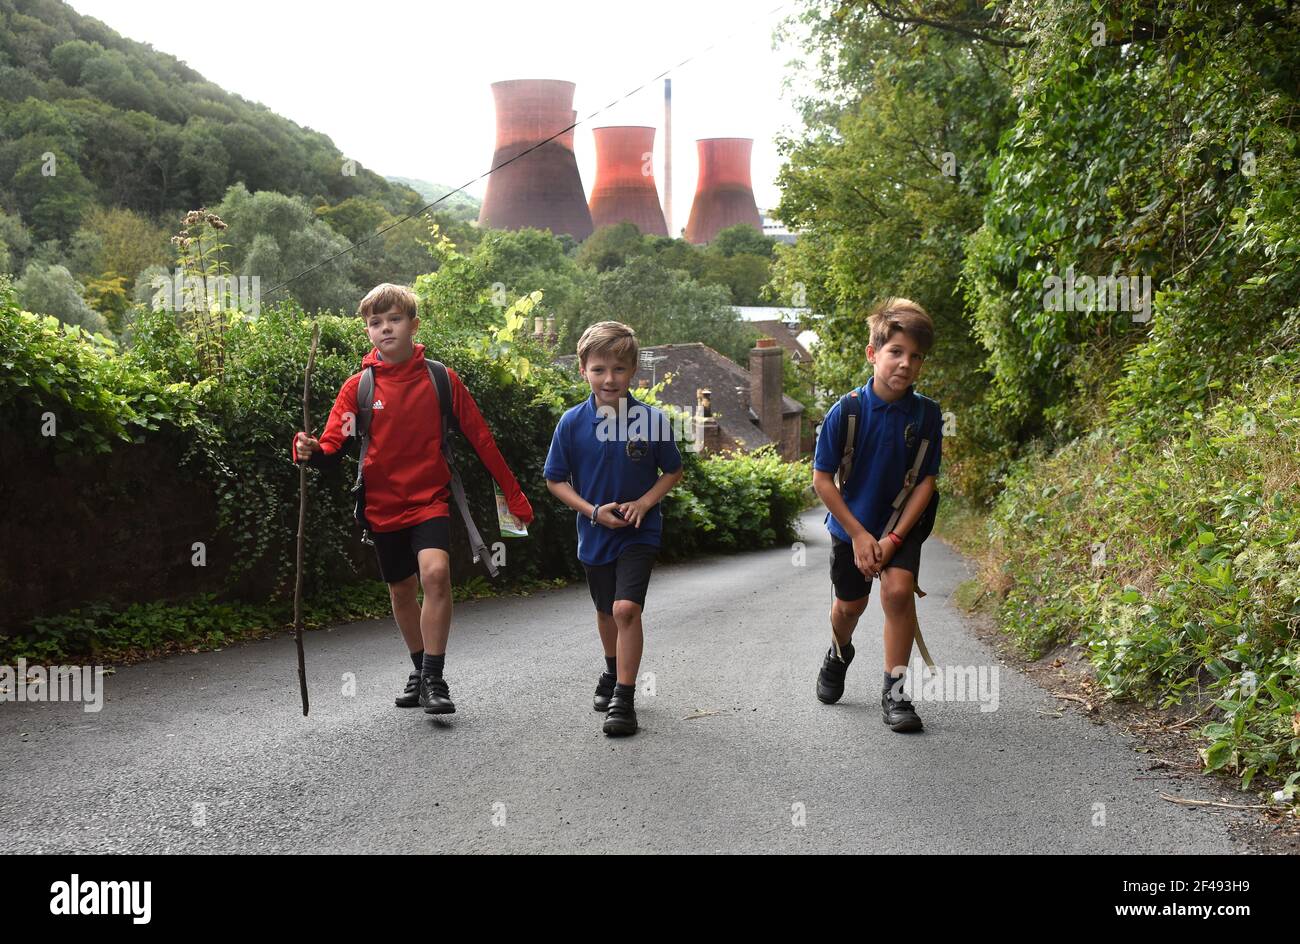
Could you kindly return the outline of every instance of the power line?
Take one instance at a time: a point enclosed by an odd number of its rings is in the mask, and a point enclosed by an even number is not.
[[[306,275],[328,264],[402,224],[418,217],[445,200],[489,176],[496,171],[540,148],[599,115],[698,58],[703,56],[763,20],[769,19],[789,4],[783,3],[736,30],[642,83],[628,92],[511,158],[504,161],[412,213],[408,214],[316,264],[269,289],[265,295],[269,296]]]

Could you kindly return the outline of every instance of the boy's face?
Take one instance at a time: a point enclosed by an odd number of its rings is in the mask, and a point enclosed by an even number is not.
[[[617,407],[618,402],[626,395],[636,371],[636,365],[621,361],[609,354],[594,353],[588,357],[582,368],[582,375],[589,384],[598,406],[606,406]]]
[[[903,331],[895,330],[883,346],[877,351],[871,344],[866,347],[867,359],[874,367],[874,377],[884,388],[877,387],[876,393],[886,399],[902,396],[920,375],[925,356],[915,341]]]
[[[394,308],[382,313],[372,313],[366,318],[365,325],[370,342],[380,353],[385,361],[397,363],[403,362],[412,356],[414,348],[413,340],[419,325],[419,318],[409,318],[399,309]]]

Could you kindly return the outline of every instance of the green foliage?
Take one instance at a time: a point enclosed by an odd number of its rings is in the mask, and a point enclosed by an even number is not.
[[[252,193],[241,183],[231,187],[215,211],[229,227],[231,271],[239,276],[260,278],[262,290],[266,291],[345,250],[349,244],[315,215],[303,200],[273,192]],[[284,289],[286,296],[297,301],[308,311],[329,310],[353,310],[361,292],[351,280],[350,260],[345,257],[321,266]],[[268,303],[284,299],[267,298]]]
[[[635,329],[642,346],[698,340],[740,363],[744,362],[757,334],[745,324],[731,307],[727,291],[720,286],[703,286],[679,271],[665,269],[649,257],[635,257],[625,266],[600,274],[588,299],[585,314],[588,323],[610,320],[622,321]]]
[[[77,326],[62,324],[52,317],[40,317],[20,310],[11,287],[0,278],[0,408],[29,429],[44,428],[46,413],[53,414],[56,448],[81,452],[109,452],[117,442],[137,442],[163,428],[188,429],[200,423],[199,410],[207,386],[170,382],[170,378],[130,366],[117,356],[114,343],[101,335],[89,337]]]
[[[89,307],[84,298],[85,288],[75,280],[67,268],[59,265],[46,265],[34,261],[29,263],[15,287],[23,307],[33,312],[49,315],[70,326],[81,327],[94,334],[102,334],[108,331],[106,319]]]
[[[687,451],[683,452],[686,474],[682,482],[664,501],[665,555],[669,560],[709,552],[738,552],[789,543],[797,539],[796,522],[798,514],[809,504],[811,469],[807,462],[792,463],[782,460],[771,445],[745,454],[703,456]]]
[[[1300,766],[1300,641],[1300,502],[1296,502],[1298,467],[1294,444],[1300,432],[1300,385],[1294,356],[1235,389],[1233,398],[1186,426],[1184,435],[1157,446],[1103,428],[1045,458],[1022,464],[995,508],[993,535],[1011,588],[1001,606],[1001,618],[1030,650],[1039,653],[1068,638],[1089,649],[1102,683],[1113,693],[1171,705],[1191,696],[1213,699],[1222,715],[1205,728],[1207,768],[1236,771],[1247,785],[1258,773],[1282,777]]]
[[[721,230],[708,245],[709,250],[726,258],[747,254],[769,259],[773,256],[775,241],[747,224],[739,224]]]

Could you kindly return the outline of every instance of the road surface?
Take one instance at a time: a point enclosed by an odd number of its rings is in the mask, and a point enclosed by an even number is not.
[[[935,539],[925,545],[919,613],[931,650],[940,664],[999,669],[996,711],[975,701],[917,702],[927,730],[920,735],[895,735],[879,721],[881,612],[874,597],[860,630],[845,699],[832,707],[814,699],[814,680],[829,638],[828,538],[816,512],[802,517],[807,550],[783,548],[658,567],[648,593],[644,672],[653,673],[654,694],[637,696],[641,733],[624,741],[604,738],[590,696],[602,664],[589,595],[582,584],[525,598],[505,597],[457,605],[446,673],[459,712],[444,719],[392,706],[410,667],[392,620],[348,625],[309,634],[306,642],[312,712],[301,717],[293,642],[289,636],[122,668],[105,679],[106,701],[98,714],[69,703],[0,703],[0,852],[533,852],[1202,853],[1246,851],[1227,831],[1230,819],[1160,801],[1161,781],[1139,780],[1147,766],[1117,731],[1066,712],[1028,678],[1003,665],[971,632],[949,597],[968,572],[961,556]]]

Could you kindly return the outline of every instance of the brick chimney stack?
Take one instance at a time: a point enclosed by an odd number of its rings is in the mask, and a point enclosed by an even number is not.
[[[783,375],[782,350],[773,338],[763,337],[758,340],[749,357],[750,389],[750,407],[759,418],[759,424],[764,433],[782,449],[783,437],[782,396]]]

